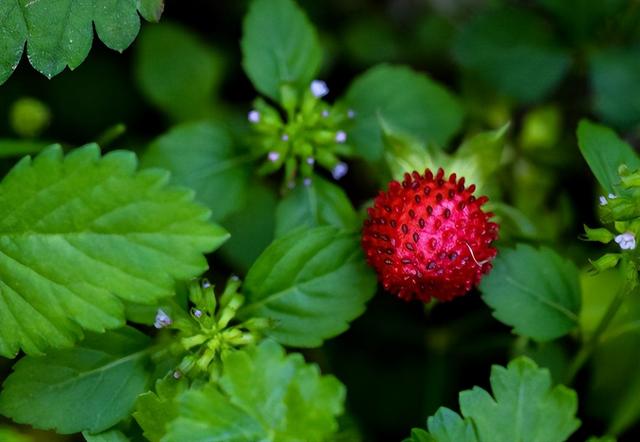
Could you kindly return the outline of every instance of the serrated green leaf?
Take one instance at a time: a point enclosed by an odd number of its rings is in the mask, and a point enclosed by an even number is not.
[[[578,270],[572,262],[561,257],[549,248],[544,247],[537,249],[528,245],[518,244],[515,249],[502,249],[494,262],[494,268],[490,274],[484,277],[480,285],[483,300],[494,310],[493,314],[499,320],[514,327],[514,333],[532,338],[538,341],[545,341],[557,338],[567,333],[577,326],[581,303],[581,296]]]
[[[280,87],[285,84],[291,84],[300,90],[307,88],[319,69],[322,59],[322,51],[315,29],[301,9],[291,0],[253,0],[243,25],[243,36],[241,42],[244,69],[256,89],[263,94],[275,100],[280,100]]]
[[[136,410],[133,414],[133,416],[142,429],[146,438],[152,442],[158,442],[166,433],[167,424],[178,417],[178,405],[177,398],[188,388],[188,384],[187,380],[183,378],[179,380],[172,378],[167,378],[156,381],[155,391],[149,391],[139,396],[136,405]]]
[[[101,157],[97,145],[90,145],[63,156],[59,146],[47,149],[33,160],[25,158],[16,165],[0,184],[0,276],[0,355],[13,357],[21,347],[27,354],[39,354],[50,348],[68,347],[82,335],[82,329],[98,332],[122,326],[124,321],[123,301],[150,305],[173,293],[175,281],[195,277],[208,268],[202,253],[215,250],[228,236],[222,228],[208,222],[209,213],[205,208],[192,202],[192,194],[186,190],[167,187],[168,174],[158,170],[136,171],[136,158],[132,152],[116,151]]]
[[[324,225],[329,225],[348,230],[357,228],[359,220],[354,208],[343,190],[338,186],[317,176],[315,176],[310,186],[298,186],[282,199],[278,205],[276,213],[276,238],[281,236],[301,227],[314,227]]]
[[[231,353],[224,361],[223,375],[220,380],[218,389],[212,384],[206,385],[202,390],[188,390],[180,398],[179,417],[169,424],[167,433],[162,442],[196,442],[227,441],[232,442],[279,441],[322,442],[339,428],[335,417],[343,412],[345,389],[339,381],[331,376],[321,376],[317,366],[306,364],[300,354],[286,355],[282,347],[267,339],[257,347]]]
[[[250,158],[235,151],[230,135],[224,127],[210,122],[184,123],[175,127],[154,141],[142,157],[143,167],[158,167],[169,170],[172,174],[172,181],[177,184],[189,187],[196,192],[196,199],[211,209],[213,220],[219,220],[243,206],[248,189],[249,171],[247,164]]]
[[[350,322],[364,312],[366,302],[373,296],[376,286],[375,274],[366,264],[360,245],[359,235],[328,226],[298,230],[273,242],[258,259],[249,272],[245,280],[244,291],[247,303],[239,313],[242,318],[265,317],[275,320],[277,325],[269,334],[282,344],[299,347],[313,347],[321,345],[323,340],[336,336],[346,330]]]
[[[59,73],[67,66],[72,69],[78,67],[89,53],[92,43],[94,26],[98,36],[107,47],[121,52],[128,47],[135,38],[140,28],[139,9],[143,16],[157,20],[162,9],[163,0],[153,0],[126,1],[120,0],[87,0],[82,2],[71,0],[48,0],[44,1],[14,0],[0,2],[0,85],[8,78],[19,63],[25,44],[27,45],[29,61],[35,69],[50,78]]]
[[[416,72],[407,67],[382,64],[372,68],[354,80],[344,98],[345,105],[354,110],[356,114],[349,132],[349,139],[360,155],[369,160],[379,160],[383,153],[383,142],[379,118],[383,119],[393,132],[405,134],[423,143],[433,143],[443,146],[461,127],[463,116],[463,110],[455,97],[443,87],[424,74]]]
[[[553,37],[543,20],[525,10],[502,8],[472,18],[462,29],[454,46],[454,55],[459,64],[473,73],[481,76],[490,86],[511,97],[523,102],[530,102],[542,99],[560,82],[570,65],[571,60],[569,54],[563,49],[554,44]]]
[[[427,426],[432,437],[438,442],[477,442],[478,440],[472,423],[468,420],[464,420],[455,412],[445,407],[441,407],[434,415],[428,418],[427,422]]]
[[[148,27],[143,30],[136,44],[135,74],[139,87],[148,100],[157,107],[168,114],[175,121],[202,119],[211,115],[214,95],[222,80],[223,66],[222,55],[212,47],[202,42],[186,28],[175,24],[165,23],[161,25]]]
[[[552,387],[549,370],[538,368],[534,362],[524,356],[510,362],[507,367],[493,366],[490,378],[493,396],[483,389],[478,387],[460,393],[460,405],[462,413],[465,417],[472,420],[477,433],[479,442],[563,442],[580,426],[580,421],[575,417],[577,410],[577,396],[575,392],[563,386]]]
[[[597,52],[592,54],[589,61],[590,75],[590,82],[594,93],[593,106],[595,113],[607,122],[621,128],[628,128],[640,122],[640,89],[637,79],[640,74],[640,53],[637,49],[630,50],[611,49],[607,51]]]
[[[67,434],[84,431],[98,433],[111,427],[130,414],[137,396],[147,389],[150,375],[147,366],[149,354],[149,339],[137,330],[128,327],[102,334],[88,334],[87,338],[71,349],[53,351],[45,356],[26,356],[15,365],[13,373],[4,382],[0,400],[0,413],[19,423],[25,423],[40,429],[55,429],[58,433]]]
[[[96,434],[92,434],[87,432],[83,432],[82,434],[86,442],[130,442],[130,439],[123,433],[119,430],[115,429],[112,429],[107,431]]]
[[[598,181],[607,193],[616,193],[616,187],[620,181],[618,171],[619,165],[626,164],[631,171],[640,168],[640,158],[627,143],[620,139],[614,131],[604,126],[582,119],[577,130],[578,143],[581,153]]]
[[[403,440],[403,442],[439,442],[426,431],[418,428],[414,428],[411,432],[411,436],[408,438]]]

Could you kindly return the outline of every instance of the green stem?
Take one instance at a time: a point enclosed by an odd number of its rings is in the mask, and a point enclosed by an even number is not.
[[[569,368],[567,377],[565,383],[568,385],[572,383],[577,374],[587,361],[597,346],[601,337],[608,327],[620,308],[628,292],[629,284],[624,284],[616,294],[596,328],[592,335],[588,340],[584,341],[580,349],[574,358],[572,363]]]

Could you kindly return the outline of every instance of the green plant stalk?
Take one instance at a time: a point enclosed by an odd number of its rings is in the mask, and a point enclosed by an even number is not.
[[[592,354],[604,333],[608,328],[611,322],[618,312],[626,296],[629,293],[630,283],[625,283],[616,294],[590,338],[584,341],[580,349],[574,358],[569,368],[565,383],[569,385],[573,382],[577,374]]]

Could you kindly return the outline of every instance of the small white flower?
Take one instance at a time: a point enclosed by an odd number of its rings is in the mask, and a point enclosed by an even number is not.
[[[315,161],[314,157],[310,157],[312,156],[306,158],[306,163],[310,165],[312,165],[316,162]]]
[[[356,113],[353,109],[350,109],[347,111],[347,115],[349,119],[353,119],[355,117]]]
[[[332,171],[332,175],[335,180],[339,180],[340,179],[346,175],[348,171],[348,166],[346,163],[340,162],[334,167]]]
[[[329,111],[327,110],[323,110],[321,114],[323,118],[327,118],[329,115]]]
[[[279,153],[275,151],[271,151],[268,155],[268,160],[272,162],[273,162],[277,161],[280,157],[280,155]]]
[[[312,182],[311,178],[306,178],[303,180],[303,184],[306,188],[307,187],[311,186]]]
[[[180,379],[182,377],[182,373],[178,370],[175,370],[173,373],[173,378],[176,379]]]
[[[340,130],[340,131],[337,132],[335,136],[335,141],[338,143],[342,143],[346,142],[347,138],[347,135],[345,131]]]
[[[256,110],[251,110],[248,114],[248,121],[254,124],[258,123],[260,120],[260,113]]]
[[[618,197],[614,194],[610,193],[608,195],[608,199],[615,199]]]
[[[172,324],[172,320],[171,319],[162,309],[158,309],[157,313],[155,318],[154,327],[158,329],[164,328]]]
[[[615,237],[615,242],[619,244],[621,249],[626,250],[634,250],[636,247],[636,242],[634,234],[630,232],[625,232]]]
[[[607,200],[604,196],[600,196],[599,198],[599,202],[601,206],[604,206],[608,204]]]
[[[193,315],[197,318],[203,317],[202,316],[202,311],[198,309],[194,309],[193,311]]]
[[[281,136],[281,140],[285,142],[289,140],[289,138],[288,134],[282,134]]]
[[[313,80],[310,85],[310,89],[313,95],[318,98],[321,98],[325,96],[329,93],[329,90],[327,85],[324,81],[320,80]]]

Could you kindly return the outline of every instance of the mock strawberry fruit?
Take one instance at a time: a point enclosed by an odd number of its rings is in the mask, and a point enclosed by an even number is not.
[[[369,217],[365,222],[362,234],[362,243],[368,263],[377,271],[380,281],[386,290],[406,300],[417,299],[426,302],[434,297],[442,301],[450,300],[466,293],[480,282],[483,275],[491,270],[491,262],[498,251],[490,245],[497,239],[499,226],[489,220],[494,214],[482,210],[481,206],[489,200],[486,196],[474,197],[475,184],[465,187],[465,178],[457,179],[455,172],[445,179],[443,170],[439,169],[435,176],[428,168],[423,175],[418,173],[406,174],[402,183],[391,181],[387,192],[379,192],[373,207],[368,209]]]

